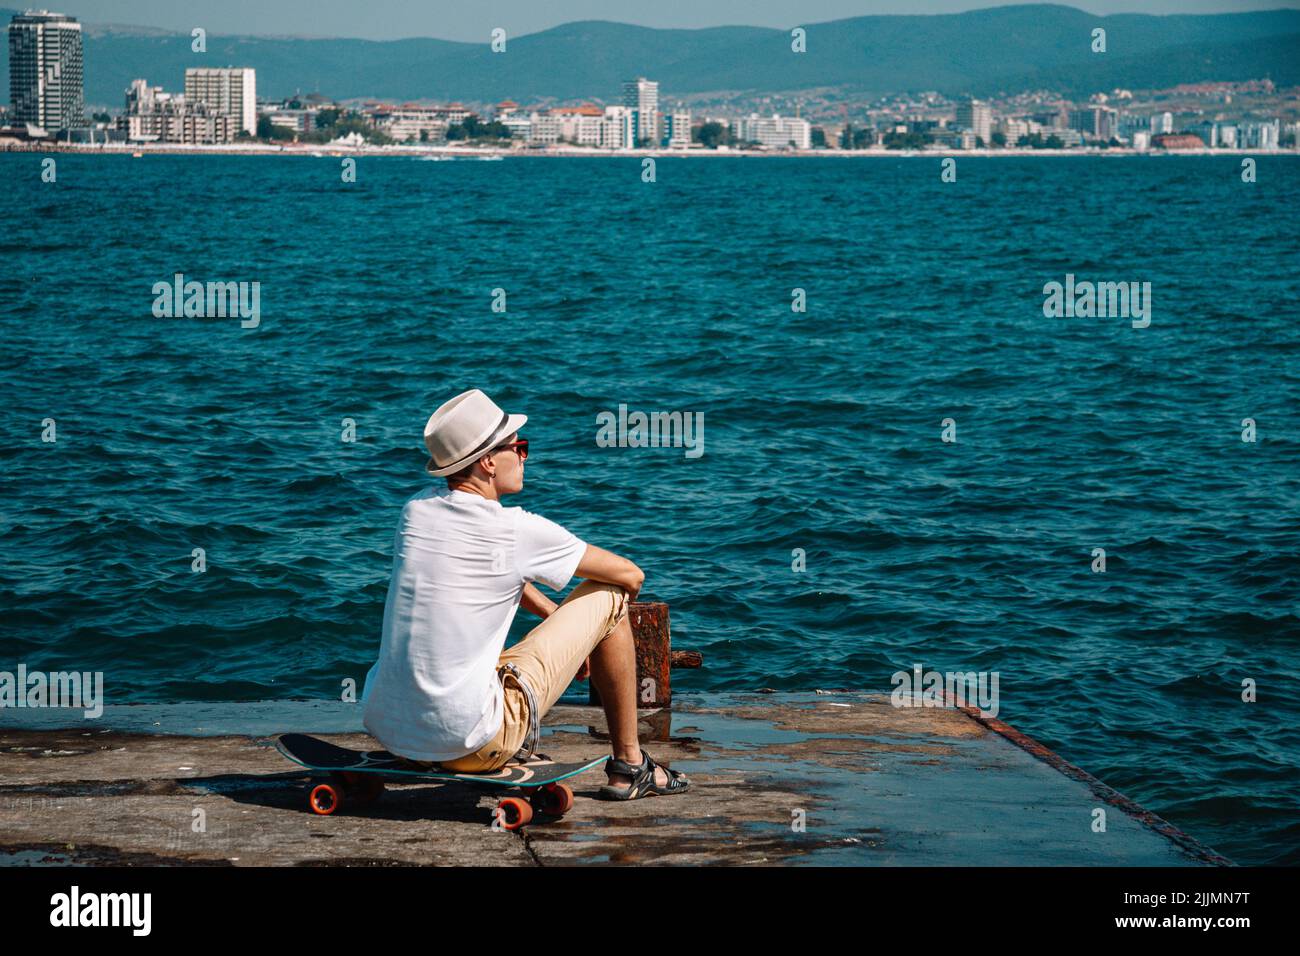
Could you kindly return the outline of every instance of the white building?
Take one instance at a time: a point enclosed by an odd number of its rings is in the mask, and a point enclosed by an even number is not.
[[[236,127],[255,137],[257,130],[256,90],[255,70],[251,68],[200,68],[192,67],[185,70],[185,98],[193,106],[204,105],[211,113],[231,115],[236,119]]]
[[[516,140],[527,141],[531,138],[532,124],[531,115],[524,115],[512,111],[508,114],[500,117],[496,120],[509,130],[511,138]]]
[[[807,149],[811,148],[811,126],[806,120],[796,117],[781,117],[778,113],[768,117],[761,117],[755,112],[747,117],[732,123],[734,135],[742,142],[755,142],[770,148],[790,148]]]
[[[533,112],[530,117],[531,123],[528,138],[528,142],[546,144],[555,144],[561,139],[562,131],[562,123],[560,117],[552,114],[548,111],[544,113]]]
[[[438,141],[444,139],[448,126],[445,116],[430,109],[418,108],[397,108],[385,113],[377,126],[386,135],[398,142]]]
[[[599,107],[589,104],[585,104],[579,107],[558,107],[550,110],[550,115],[556,118],[559,125],[559,140],[584,146],[597,147],[601,146],[601,131],[605,112]]]
[[[274,125],[300,134],[312,132],[315,128],[315,123],[319,110],[311,109],[274,108],[262,114]]]
[[[203,103],[190,103],[184,95],[167,93],[161,87],[149,85],[146,79],[134,79],[125,94],[125,112],[117,121],[117,129],[123,132],[128,140],[140,142],[158,142],[196,144],[221,144],[233,141],[239,131],[236,116],[214,110]]]
[[[1150,117],[1150,130],[1153,135],[1169,134],[1173,132],[1173,117],[1171,112],[1165,112],[1164,113],[1154,114]]]
[[[986,103],[973,99],[958,105],[956,112],[955,123],[957,127],[971,131],[986,145],[990,144],[992,123],[992,116],[991,109]]]
[[[227,114],[216,114],[208,112],[206,107],[200,106],[192,110],[185,108],[182,103],[174,103],[154,113],[126,116],[119,119],[119,129],[124,124],[128,140],[143,142],[158,142],[192,144],[220,144],[232,142],[238,132],[233,117]]]
[[[1000,120],[997,127],[998,132],[1002,133],[1005,138],[1005,145],[1012,148],[1022,139],[1027,137],[1030,133],[1029,124],[1026,120],[1007,117]]]
[[[160,105],[173,99],[172,94],[166,93],[161,86],[150,86],[146,80],[141,77],[132,81],[131,86],[126,90],[125,97],[126,114],[138,114],[151,113],[157,110]]]
[[[386,116],[384,124],[378,128],[396,142],[419,142],[438,141],[445,138],[448,125],[443,117],[423,110],[396,110]]]
[[[1081,132],[1086,138],[1106,142],[1116,137],[1119,130],[1119,119],[1117,111],[1108,107],[1093,105],[1080,110],[1070,111],[1069,128]]]
[[[691,115],[689,111],[680,108],[663,114],[664,126],[662,144],[671,149],[684,149],[689,148],[691,141]]]
[[[623,83],[623,106],[632,111],[634,128],[633,146],[643,140],[649,140],[650,145],[658,145],[660,140],[658,129],[658,82],[640,78]]]
[[[635,146],[636,140],[635,110],[622,106],[607,106],[601,124],[601,132],[600,147],[608,149],[625,149]]]
[[[1275,119],[1271,121],[1257,122],[1249,122],[1241,124],[1239,133],[1240,145],[1243,148],[1278,149],[1280,130],[1280,121]]]
[[[933,142],[941,146],[954,149],[971,150],[976,148],[976,135],[972,130],[959,128],[955,126],[948,128],[938,129],[932,133]]]
[[[446,106],[425,106],[409,103],[398,107],[382,106],[375,108],[370,115],[375,127],[397,142],[419,142],[440,141],[444,139],[449,126],[462,124],[473,112],[457,102]]]

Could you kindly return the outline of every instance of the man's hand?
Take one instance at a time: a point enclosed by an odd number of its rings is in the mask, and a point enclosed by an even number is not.
[[[590,657],[587,657],[582,664],[575,675],[575,679],[579,681],[587,681],[590,675]]]

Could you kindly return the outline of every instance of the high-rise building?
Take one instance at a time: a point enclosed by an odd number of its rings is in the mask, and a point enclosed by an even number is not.
[[[203,105],[210,111],[235,117],[237,129],[241,129],[251,135],[256,135],[257,127],[255,70],[251,68],[191,68],[185,70],[185,99],[192,106]]]
[[[1153,135],[1169,134],[1173,132],[1173,116],[1171,112],[1162,112],[1164,113],[1153,114],[1150,118],[1150,130]]]
[[[1276,119],[1269,121],[1254,121],[1241,124],[1238,139],[1240,148],[1250,148],[1275,149],[1279,146],[1280,130],[1280,121]]]
[[[1090,106],[1083,109],[1071,111],[1070,116],[1069,128],[1080,131],[1086,138],[1104,141],[1108,141],[1117,136],[1119,130],[1117,110],[1104,106]]]
[[[1135,133],[1140,131],[1150,134],[1150,125],[1148,117],[1132,113],[1120,113],[1118,117],[1118,137],[1125,141],[1131,141]]]
[[[644,140],[649,140],[651,145],[659,145],[658,126],[658,82],[641,78],[623,83],[623,106],[632,111],[634,141],[631,145],[637,145]]]
[[[958,105],[956,112],[955,123],[957,127],[971,131],[986,145],[990,143],[992,123],[992,117],[991,108],[986,104],[973,98]]]
[[[663,115],[664,123],[664,128],[662,136],[662,145],[669,148],[678,149],[684,149],[689,148],[691,140],[691,115],[689,111],[680,107]]]
[[[50,132],[85,127],[83,76],[83,52],[81,24],[73,17],[41,10],[15,15],[8,27],[8,44],[10,63],[10,98],[12,105],[11,122],[32,124]]]

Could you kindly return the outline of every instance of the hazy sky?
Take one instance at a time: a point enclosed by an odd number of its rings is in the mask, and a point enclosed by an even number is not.
[[[657,27],[695,28],[730,24],[783,27],[868,14],[946,13],[1014,3],[1018,0],[989,0],[983,3],[966,0],[44,0],[40,3],[0,0],[3,7],[42,6],[79,17],[83,22],[137,24],[187,32],[198,25],[212,33],[271,34],[354,37],[376,39],[421,36],[470,41],[486,40],[493,27],[504,27],[512,37],[575,20],[600,19]],[[1300,6],[1300,0],[1088,0],[1069,4],[1093,13],[1215,13]]]

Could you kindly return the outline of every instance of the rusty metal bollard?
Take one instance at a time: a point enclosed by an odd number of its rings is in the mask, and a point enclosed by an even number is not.
[[[703,659],[699,652],[687,651],[672,652],[671,645],[668,604],[661,602],[633,602],[629,612],[636,651],[636,665],[639,708],[666,707],[671,706],[671,689],[670,672],[672,667],[700,667]],[[595,687],[589,686],[589,703],[600,706],[600,699]]]

